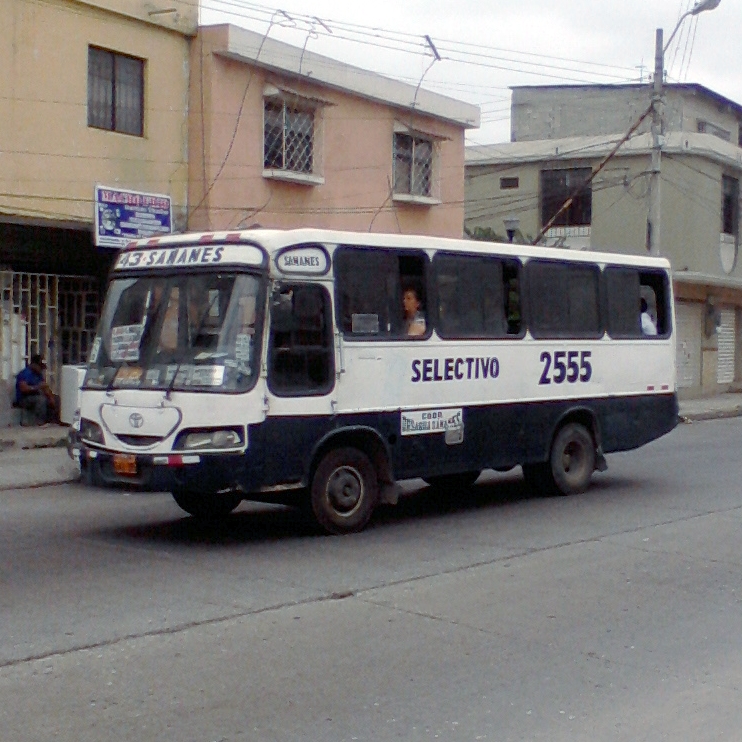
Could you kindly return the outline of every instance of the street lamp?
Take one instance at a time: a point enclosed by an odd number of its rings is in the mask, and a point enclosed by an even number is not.
[[[652,103],[652,159],[650,175],[650,191],[649,216],[647,226],[647,247],[651,255],[659,255],[661,244],[661,211],[660,188],[661,155],[663,140],[661,131],[662,115],[661,109],[663,102],[664,54],[684,20],[689,16],[695,16],[702,12],[715,9],[719,6],[721,0],[699,0],[690,10],[681,15],[666,44],[663,45],[663,28],[656,29],[655,64]]]
[[[520,221],[518,217],[514,216],[509,216],[504,218],[503,222],[505,227],[507,238],[509,243],[513,242],[515,234],[519,227]]]

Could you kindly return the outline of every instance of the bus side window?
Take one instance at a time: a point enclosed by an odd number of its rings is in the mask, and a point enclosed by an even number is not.
[[[554,260],[538,260],[530,260],[526,269],[528,273],[529,327],[534,337],[541,338],[599,337],[602,333],[600,305],[600,271],[597,265],[585,263],[564,263]]]
[[[272,392],[279,396],[291,396],[325,394],[332,388],[334,377],[334,355],[330,298],[324,287],[312,284],[283,284],[274,292],[271,303],[271,316],[268,384]]]
[[[609,266],[605,270],[606,297],[609,335],[615,338],[625,338],[654,336],[650,328],[654,326],[657,335],[665,335],[669,330],[669,310],[667,302],[668,293],[665,274],[660,271],[642,271],[635,268],[619,266]],[[646,312],[647,317],[642,318],[642,312]]]
[[[423,253],[413,254],[403,251],[343,246],[336,251],[334,258],[334,267],[336,282],[336,321],[345,338],[371,339],[408,338],[408,326],[414,323],[418,330],[425,321],[425,332],[418,335],[423,338],[429,334],[431,327],[427,314],[426,276],[427,256]],[[418,304],[418,323],[409,322],[411,317],[405,317],[404,304],[405,291],[414,290]]]
[[[514,261],[507,261],[497,257],[439,254],[434,259],[435,282],[438,300],[436,328],[441,338],[481,338],[502,337],[520,332],[520,310],[518,290],[518,264]]]
[[[656,330],[656,335],[665,336],[670,332],[670,306],[667,298],[669,294],[666,273],[659,271],[641,271],[639,275],[640,289],[640,303],[643,298],[647,305],[647,311]]]
[[[392,330],[392,322],[396,309],[394,305],[396,298],[395,286],[398,280],[398,273],[395,257],[391,252],[378,250],[351,248],[340,248],[336,253],[334,259],[336,283],[337,325],[346,337],[388,337]]]

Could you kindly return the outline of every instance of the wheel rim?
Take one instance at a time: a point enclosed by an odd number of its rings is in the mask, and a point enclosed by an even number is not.
[[[349,515],[359,506],[363,499],[365,490],[362,476],[356,468],[349,466],[342,466],[333,471],[328,479],[326,491],[329,503],[333,510],[339,514],[345,516]]]
[[[578,441],[574,440],[569,440],[562,451],[561,462],[563,471],[568,478],[572,480],[581,479],[587,462],[587,453],[584,446]]]

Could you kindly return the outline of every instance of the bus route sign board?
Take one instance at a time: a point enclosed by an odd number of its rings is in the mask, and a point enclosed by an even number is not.
[[[97,247],[121,249],[134,240],[169,234],[172,232],[172,207],[170,195],[162,194],[153,194],[117,189],[96,185],[95,190],[95,243]]]

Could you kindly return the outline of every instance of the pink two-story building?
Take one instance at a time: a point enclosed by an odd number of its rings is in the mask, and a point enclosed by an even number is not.
[[[277,228],[308,226],[366,231],[428,234],[462,237],[464,216],[464,133],[480,124],[477,107],[337,61],[232,25],[202,26],[191,48],[189,124],[189,228],[202,230],[250,227],[254,225]]]

